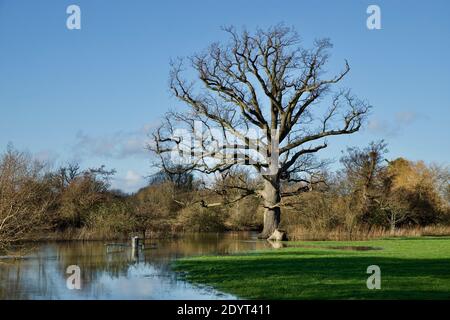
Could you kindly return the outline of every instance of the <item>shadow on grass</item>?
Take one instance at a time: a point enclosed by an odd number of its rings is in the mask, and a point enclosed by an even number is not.
[[[406,259],[377,256],[324,256],[328,252],[320,251],[308,251],[303,253],[293,252],[282,252],[272,251],[259,255],[247,255],[231,257],[207,258],[178,261],[176,269],[188,272],[187,279],[193,282],[211,285],[221,290],[246,298],[271,299],[450,299],[450,261],[446,259]],[[369,265],[377,265],[381,268],[382,290],[367,290],[366,282],[369,275],[366,271]]]

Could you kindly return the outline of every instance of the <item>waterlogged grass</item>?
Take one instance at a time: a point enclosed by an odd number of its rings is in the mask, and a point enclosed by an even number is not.
[[[227,256],[210,256],[194,257],[177,260],[174,266],[176,270],[186,272],[186,279],[190,282],[209,285],[224,292],[236,295],[241,298],[260,299],[450,299],[450,238],[411,238],[407,239],[392,239],[368,241],[340,242],[329,241],[289,243],[287,248],[251,252]],[[381,290],[367,290],[366,282],[369,275],[366,271],[369,265],[378,265],[381,270]],[[370,246],[383,249],[381,250],[357,251],[327,248],[331,246]]]

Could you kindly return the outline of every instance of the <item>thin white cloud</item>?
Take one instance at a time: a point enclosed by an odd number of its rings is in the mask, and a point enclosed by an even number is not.
[[[416,120],[418,116],[417,113],[416,113],[412,111],[403,111],[395,113],[395,117],[396,123],[398,123],[402,125],[407,125],[411,124]]]
[[[106,158],[122,159],[130,157],[149,157],[149,152],[146,147],[150,141],[148,136],[152,129],[152,125],[148,124],[135,131],[118,131],[111,134],[97,136],[93,136],[80,131],[76,134],[76,142],[73,148],[74,153],[80,156],[90,156]]]
[[[381,135],[385,137],[391,137],[398,136],[402,131],[404,129],[412,124],[419,118],[417,113],[410,111],[401,111],[396,113],[392,119],[386,119],[374,118],[369,121],[367,129],[371,134]]]
[[[119,189],[125,192],[130,193],[136,192],[138,190],[146,185],[147,185],[147,181],[145,177],[136,172],[132,170],[128,170],[125,175],[125,176],[120,177],[120,176],[112,178],[111,188],[114,189]]]
[[[42,150],[33,154],[34,159],[35,159],[40,162],[45,163],[49,163],[47,164],[51,165],[55,164],[59,156],[55,151],[51,150]]]
[[[142,181],[143,177],[131,170],[129,170],[126,175],[125,178],[125,182],[126,186],[130,187],[134,186]]]

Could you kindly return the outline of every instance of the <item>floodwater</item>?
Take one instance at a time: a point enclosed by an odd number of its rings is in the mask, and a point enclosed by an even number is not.
[[[175,259],[187,256],[214,254],[223,254],[267,248],[271,246],[265,241],[258,241],[255,233],[240,232],[238,233],[212,234],[198,234],[186,235],[178,239],[147,241],[144,250],[139,251],[138,255],[128,246],[107,246],[111,241],[67,242],[55,242],[36,244],[31,253],[21,260],[0,260],[0,299],[235,299],[236,297],[218,292],[210,287],[192,285],[183,280],[181,275],[170,269],[170,263]],[[67,268],[72,265],[78,266],[80,271],[80,289],[68,289],[67,280],[74,272],[67,273]]]

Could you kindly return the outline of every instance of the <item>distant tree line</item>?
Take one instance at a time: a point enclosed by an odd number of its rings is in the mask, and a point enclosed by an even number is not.
[[[240,200],[239,188],[257,190],[264,188],[262,180],[250,174],[242,167],[211,176],[206,181],[185,170],[173,168],[169,171],[161,170],[150,178],[148,186],[131,195],[110,188],[110,182],[115,172],[104,167],[84,169],[74,162],[51,170],[47,164],[36,161],[29,155],[10,146],[0,157],[0,251],[6,251],[13,246],[27,240],[48,239],[106,239],[121,238],[136,234],[146,237],[172,236],[184,232],[213,232],[229,230],[261,230],[263,223],[263,201],[257,192]],[[287,182],[280,187],[285,196],[281,205],[285,208],[286,217],[281,226],[293,238],[298,238],[306,233],[327,235],[337,230],[347,238],[357,238],[374,230],[382,230],[387,234],[395,235],[401,230],[441,226],[445,231],[450,224],[450,204],[449,167],[427,164],[420,161],[415,162],[400,158],[388,161],[386,157],[386,143],[376,142],[363,149],[349,148],[341,159],[342,169],[332,173],[322,165],[320,183],[312,185],[304,184],[304,193],[288,195],[292,186]]]

